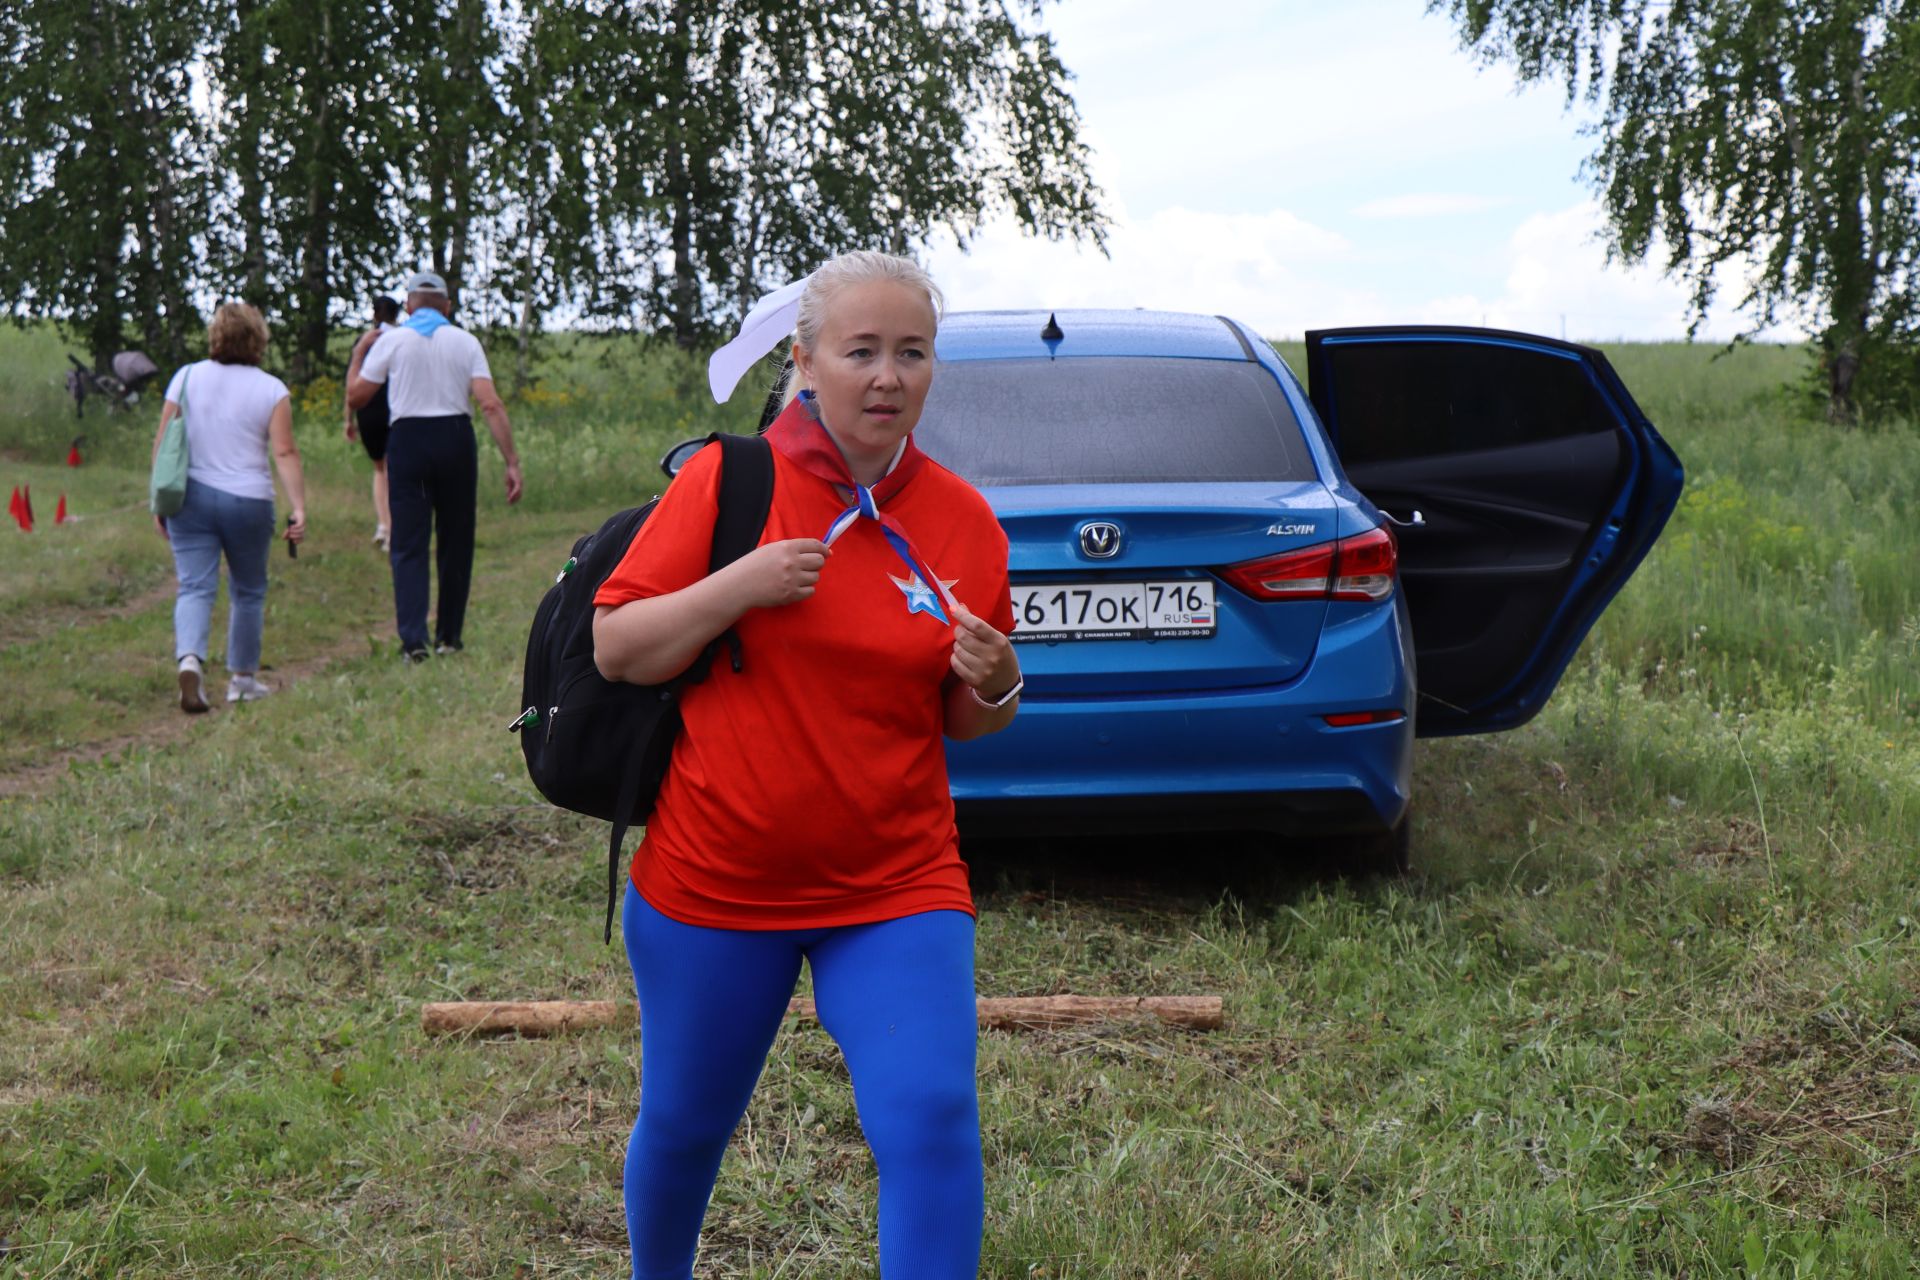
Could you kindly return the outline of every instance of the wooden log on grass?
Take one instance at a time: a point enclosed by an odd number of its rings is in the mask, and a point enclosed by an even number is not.
[[[1019,998],[979,998],[978,1013],[981,1028],[1014,1030],[1039,1029],[1134,1020],[1154,1020],[1191,1030],[1217,1030],[1223,1023],[1222,999],[1217,996],[1149,996],[1113,997],[1062,995]],[[520,1002],[469,1001],[429,1003],[423,1007],[422,1024],[426,1035],[511,1035],[545,1037],[595,1028],[632,1026],[637,1012],[633,1001],[554,1001]],[[812,1000],[794,999],[788,1013],[810,1018],[816,1016]]]
[[[422,1008],[422,1029],[429,1035],[520,1035],[526,1037],[545,1037],[603,1027],[630,1026],[635,1022],[636,1006],[630,1001],[557,1001],[501,1002],[473,1001],[428,1003]]]

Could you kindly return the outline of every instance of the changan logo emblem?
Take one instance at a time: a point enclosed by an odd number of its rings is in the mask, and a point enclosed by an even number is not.
[[[1121,544],[1121,531],[1116,524],[1109,522],[1091,522],[1082,526],[1079,532],[1080,546],[1083,554],[1092,559],[1107,559],[1118,554]]]

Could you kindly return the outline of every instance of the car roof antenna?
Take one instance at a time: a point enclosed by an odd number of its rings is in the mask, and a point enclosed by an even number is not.
[[[1064,340],[1064,334],[1057,322],[1056,314],[1050,312],[1049,319],[1040,336],[1042,340],[1049,348],[1049,359],[1053,358],[1058,346]]]

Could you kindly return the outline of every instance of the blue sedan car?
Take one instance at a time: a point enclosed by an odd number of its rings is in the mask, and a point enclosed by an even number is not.
[[[1240,830],[1346,838],[1356,866],[1405,867],[1414,738],[1510,729],[1539,711],[1585,634],[1652,545],[1682,490],[1682,468],[1599,351],[1526,334],[1455,328],[1365,328],[1308,333],[1305,388],[1273,349],[1244,324],[1204,314],[1094,311],[950,313],[938,333],[939,371],[916,437],[924,450],[981,488],[1010,536],[1013,600],[1027,692],[1008,731],[948,748],[952,788],[963,833]]]

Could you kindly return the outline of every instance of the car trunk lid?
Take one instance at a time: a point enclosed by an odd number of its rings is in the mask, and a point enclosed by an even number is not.
[[[1006,486],[985,490],[1009,536],[1011,579],[1016,603],[1016,639],[1030,697],[1176,693],[1285,683],[1299,675],[1313,656],[1328,607],[1323,599],[1259,603],[1217,578],[1214,569],[1335,540],[1339,507],[1318,480],[1232,484],[1100,485],[1098,507],[1088,506],[1089,486]],[[1211,589],[1211,614],[1152,609],[1172,593],[1180,605],[1201,605]],[[1139,612],[1126,612],[1130,596]]]

